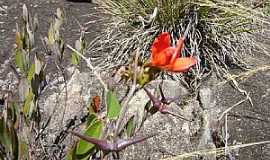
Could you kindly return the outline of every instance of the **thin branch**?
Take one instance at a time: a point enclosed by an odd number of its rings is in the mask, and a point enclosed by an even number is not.
[[[104,87],[106,94],[108,90],[108,88],[106,84],[102,79],[100,73],[98,73],[97,68],[95,68],[92,64],[90,60],[90,58],[87,58],[84,56],[79,52],[75,49],[69,45],[67,43],[67,47],[78,55],[86,62],[88,67],[89,67],[100,82],[103,86]]]
[[[219,118],[218,120],[221,121],[224,116],[235,107],[239,105],[248,100],[249,100],[249,93],[247,97],[246,95],[246,98],[238,102],[232,106],[225,110]]]

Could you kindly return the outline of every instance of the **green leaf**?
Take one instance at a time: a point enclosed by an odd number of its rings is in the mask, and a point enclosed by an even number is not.
[[[132,116],[129,120],[126,126],[126,132],[128,137],[132,137],[132,136],[134,133],[135,125],[134,120],[134,116]]]
[[[21,49],[17,49],[15,55],[16,53],[15,58],[15,62],[17,66],[20,70],[22,72],[24,72],[24,68],[25,64],[23,53]]]
[[[82,160],[89,160],[90,156],[90,154],[85,155],[87,156],[79,157],[78,156],[74,158],[77,158],[74,160],[79,160],[77,159]]]
[[[29,69],[27,77],[27,78],[30,83],[33,78],[35,74],[35,64],[33,63]]]
[[[32,105],[35,105],[33,104],[34,94],[33,95],[32,91],[29,91],[24,103],[23,109],[23,113],[27,116],[31,115],[30,114],[29,111],[30,113],[30,109]]]
[[[76,146],[74,145],[73,147],[69,149],[65,158],[65,160],[76,160],[76,153],[75,155]]]
[[[68,152],[65,159],[68,160],[74,160],[73,153],[75,151],[71,150],[69,151]]]
[[[96,114],[90,114],[87,118],[87,126],[89,126],[96,122],[97,121],[97,117]]]
[[[107,117],[110,119],[114,119],[118,117],[120,113],[121,109],[120,103],[119,102],[117,98],[113,92],[109,90],[107,94]]]
[[[16,45],[17,50],[18,49],[22,49],[23,43],[21,37],[21,35],[19,31],[16,31],[16,41],[15,39]]]
[[[71,63],[75,65],[78,65],[80,61],[80,57],[74,52],[72,52],[72,56]]]
[[[147,74],[143,74],[139,76],[138,79],[138,85],[139,83],[142,87],[143,86],[149,82],[150,80],[149,79],[149,75]]]
[[[17,158],[22,160],[25,159],[29,159],[29,149],[27,144],[22,141],[19,141],[19,158]]]
[[[85,135],[90,137],[99,138],[100,138],[102,133],[103,128],[103,124],[102,121],[99,120],[97,121],[87,128],[84,134]],[[86,141],[82,140],[81,139],[78,143],[77,147],[76,148],[76,155],[82,158],[84,157],[84,158],[89,155],[88,153],[95,147],[94,144],[92,144]]]
[[[1,118],[0,121],[0,144],[2,144],[8,152],[12,151],[12,147],[11,134],[9,129],[7,125],[7,123],[4,119],[4,117],[0,117]]]
[[[50,45],[54,44],[55,40],[55,32],[53,26],[53,25],[51,22],[48,32],[48,44]]]

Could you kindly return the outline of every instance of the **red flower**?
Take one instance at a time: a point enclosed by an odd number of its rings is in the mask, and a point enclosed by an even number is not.
[[[193,57],[181,57],[180,53],[184,46],[184,38],[180,38],[177,43],[177,47],[171,47],[170,44],[170,34],[167,32],[163,32],[156,38],[155,39],[151,47],[151,60],[150,65],[157,68],[168,71],[175,72],[183,72],[188,71],[190,67],[191,67],[197,63],[197,60]]]

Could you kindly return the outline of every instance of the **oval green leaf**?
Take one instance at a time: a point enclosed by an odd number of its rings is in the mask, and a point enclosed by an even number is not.
[[[118,117],[120,113],[121,109],[120,103],[119,102],[117,98],[113,92],[109,90],[107,94],[107,117],[110,119],[114,119]]]
[[[31,81],[33,78],[35,74],[35,64],[33,63],[29,69],[28,72],[27,78],[30,83],[31,83]]]
[[[102,133],[103,125],[102,121],[99,120],[97,121],[87,128],[84,134],[85,135],[90,137],[99,138],[100,138],[100,137]],[[82,158],[81,156],[86,156],[84,157],[88,156],[89,151],[94,148],[94,144],[92,144],[86,141],[82,140],[81,139],[78,143],[77,147],[76,148],[76,155],[81,157]]]
[[[25,64],[23,54],[21,49],[17,49],[15,55],[16,53],[15,58],[15,62],[18,68],[19,68],[21,72],[24,72],[24,68]]]
[[[132,116],[129,120],[126,125],[126,133],[128,137],[132,137],[134,133],[135,127],[134,116]]]

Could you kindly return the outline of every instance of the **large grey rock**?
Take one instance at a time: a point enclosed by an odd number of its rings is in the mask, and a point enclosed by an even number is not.
[[[154,133],[158,135],[141,143],[129,147],[124,151],[122,159],[159,159],[163,157],[180,154],[186,152],[188,152],[194,148],[191,138],[197,134],[198,134],[201,125],[201,109],[198,101],[192,99],[188,104],[181,107],[172,102],[168,107],[175,112],[174,113],[183,115],[185,118],[194,120],[193,122],[189,122],[170,115],[164,115],[158,112],[151,116],[146,119],[143,123],[142,128],[138,129],[137,135],[150,135]],[[172,97],[179,96],[179,100],[183,97],[188,96],[189,92],[182,86],[178,82],[172,81],[164,81],[162,88],[164,89],[164,93],[166,97]],[[145,104],[149,100],[145,92],[139,91],[134,97],[137,101],[142,103],[137,103],[137,108],[144,109]],[[154,81],[147,86],[150,91],[154,92],[158,85],[162,81]],[[129,112],[132,113],[132,111]]]
[[[71,74],[71,78],[67,82],[67,92],[66,92],[64,83],[60,85],[57,90],[49,90],[44,94],[47,94],[46,99],[44,99],[41,107],[45,119],[52,118],[46,129],[49,133],[50,136],[49,141],[54,140],[59,133],[64,129],[69,120],[75,117],[80,118],[87,112],[87,106],[89,103],[90,97],[94,95],[101,95],[102,89],[98,83],[95,83],[94,78],[91,74],[87,73],[81,73],[78,69],[70,68],[69,73]]]

